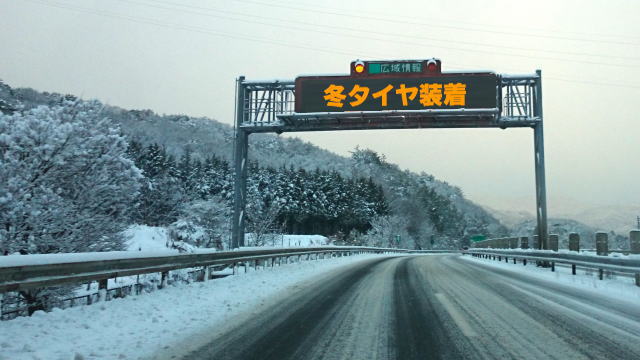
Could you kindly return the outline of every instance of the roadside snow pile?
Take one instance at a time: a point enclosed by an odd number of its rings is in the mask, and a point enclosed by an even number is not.
[[[162,227],[155,227],[144,225],[133,225],[126,229],[124,233],[128,240],[127,243],[127,251],[165,251],[178,253],[178,249],[170,249],[167,245],[169,241],[168,233],[166,229]]]
[[[0,256],[0,268],[5,267],[36,265],[67,263],[93,261],[128,259],[155,257],[173,255],[178,255],[177,251],[173,252],[168,249],[164,250],[139,252],[127,251],[97,252],[73,253],[41,254],[19,255]]]
[[[179,349],[184,342],[208,331],[220,327],[233,316],[250,311],[260,311],[268,298],[295,288],[299,284],[351,263],[385,255],[359,255],[315,261],[308,261],[250,272],[206,282],[172,286],[154,293],[117,299],[88,306],[75,307],[62,310],[58,309],[48,313],[38,311],[31,317],[20,317],[12,320],[0,322],[0,360],[41,359],[140,359],[149,358],[159,351],[170,351]]]
[[[263,248],[277,248],[302,247],[325,246],[330,245],[331,241],[327,237],[320,235],[298,235],[276,234],[261,234],[261,241],[264,245],[256,247]],[[255,233],[245,233],[245,242],[248,244],[254,244]],[[256,248],[254,245],[249,248]]]
[[[493,251],[505,252],[526,253],[554,254],[565,254],[585,256],[600,258],[602,258],[602,256],[591,250],[580,250],[579,252],[573,251],[566,249],[560,249],[557,251],[552,250],[526,249],[512,249],[475,248],[471,248],[470,251],[492,252]],[[614,250],[610,250],[608,256],[617,258],[630,259],[635,259],[640,260],[640,254],[627,254]]]
[[[208,253],[217,252],[217,249],[209,248],[199,248],[182,242],[170,241],[167,229],[162,227],[155,227],[143,225],[132,225],[123,232],[127,239],[127,247],[126,251],[93,252],[69,253],[37,254],[21,255],[17,253],[6,256],[0,256],[0,267],[35,265],[76,262],[110,260],[121,259],[151,257],[168,256],[177,255],[181,253]]]
[[[599,280],[597,271],[593,271],[589,273],[584,270],[578,270],[576,275],[571,275],[571,268],[559,265],[556,265],[554,273],[548,268],[536,267],[534,262],[524,267],[520,261],[516,264],[508,263],[492,260],[477,258],[469,256],[460,257],[465,260],[500,269],[518,273],[523,275],[554,282],[579,289],[591,291],[617,300],[624,299],[634,301],[640,301],[640,287],[635,286],[635,279],[628,277],[617,276],[607,277],[603,280]]]
[[[204,237],[203,230],[198,228],[191,229],[190,232],[185,230],[186,224],[183,222],[177,222],[169,229],[162,227],[155,227],[143,225],[132,225],[125,231],[125,235],[128,239],[127,246],[127,251],[155,251],[184,252],[198,252],[203,249],[213,250],[192,245],[189,242],[172,240],[171,232],[174,232],[174,237],[181,238],[175,234],[182,235],[189,233],[189,238],[194,239],[199,239]],[[261,246],[250,246],[256,243],[254,233],[245,233],[245,243],[250,245],[242,249],[271,248],[312,247],[317,246],[329,246],[331,241],[326,237],[321,235],[296,235],[274,234],[260,234],[260,240]]]

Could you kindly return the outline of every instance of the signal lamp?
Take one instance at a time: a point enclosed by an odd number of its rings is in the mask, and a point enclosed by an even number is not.
[[[364,62],[360,61],[356,61],[355,66],[354,64],[354,69],[356,73],[360,74],[364,72],[365,68],[365,66]]]
[[[438,65],[436,60],[435,59],[431,59],[427,61],[427,65],[426,65],[428,73],[429,72],[437,72],[438,68]]]

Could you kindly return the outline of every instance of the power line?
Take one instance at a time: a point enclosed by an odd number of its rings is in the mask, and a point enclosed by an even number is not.
[[[136,17],[114,13],[101,11],[73,6],[63,3],[40,0],[26,0],[31,2],[47,6],[100,16],[130,21],[137,23],[152,25],[160,27],[175,29],[220,37],[230,38],[261,43],[267,43],[290,48],[295,48],[320,52],[351,56],[355,57],[362,56],[362,52],[344,51],[333,49],[321,48],[314,46],[301,45],[278,41],[266,38],[259,38],[226,33],[215,31],[209,29],[191,25],[185,25],[162,22],[150,18]],[[638,89],[640,87],[620,84],[602,83],[598,83],[587,81],[564,79],[555,79],[562,81],[613,86]],[[370,54],[366,57],[382,57],[385,55],[375,54]],[[459,66],[466,66],[468,65],[452,64],[450,65]]]
[[[38,3],[47,6],[100,16],[130,21],[137,23],[152,25],[160,27],[175,29],[220,37],[232,38],[242,40],[260,43],[268,43],[288,47],[308,50],[356,57],[359,52],[351,51],[343,51],[332,49],[321,48],[314,46],[300,45],[277,41],[271,39],[246,36],[221,32],[197,26],[162,22],[150,18],[138,17],[101,11],[73,6],[63,3],[40,0],[25,0],[34,3]]]
[[[215,9],[207,7],[188,5],[167,1],[155,0],[151,3],[132,0],[121,0],[119,1],[165,10],[176,10],[197,15],[231,20],[254,24],[319,33],[378,41],[390,42],[411,45],[424,46],[429,44],[405,41],[397,39],[409,38],[439,42],[478,46],[493,48],[567,55],[580,56],[600,57],[601,54],[529,48],[465,41],[453,39],[443,40],[431,37],[375,31],[376,30],[364,30],[342,26],[331,25],[332,29],[371,34],[380,36],[393,37],[393,40],[384,39],[367,36],[361,36],[314,29],[296,27],[280,23],[276,24],[239,19],[204,13],[197,11],[185,10],[194,9],[246,17],[256,19],[282,21],[287,23],[294,23],[309,26],[324,27],[321,25],[290,19],[271,18],[234,11]],[[439,48],[469,52],[478,52],[488,54],[531,58],[531,55],[526,55],[465,48],[458,48],[440,45],[432,45]],[[597,65],[628,67],[638,67],[638,65],[615,64],[553,57],[544,57],[540,59],[576,62]],[[607,55],[607,59],[617,59],[639,61],[640,57],[627,56]],[[158,6],[157,3],[161,3],[186,9],[180,9]]]
[[[632,85],[616,83],[602,82],[586,80],[575,80],[550,76],[544,76],[545,80],[551,80],[565,82],[580,84],[596,85],[601,86],[607,86],[627,88],[634,89],[639,89],[640,91],[640,86],[636,86]]]
[[[344,37],[349,37],[368,40],[381,41],[386,41],[386,40],[364,36],[354,35],[321,30],[317,30],[280,24],[273,24],[225,17],[186,10],[179,10],[185,12],[208,17],[221,18],[249,23],[289,29],[319,33]],[[578,63],[590,65],[595,65],[615,67],[632,68],[637,69],[639,65],[608,63],[594,61],[584,60],[566,59],[554,57],[546,57],[536,56],[535,59],[558,61],[569,61],[573,63]],[[476,53],[517,57],[530,59],[532,56],[528,55],[500,52],[484,50],[435,45],[431,46],[449,50],[459,51],[467,53],[471,52]],[[152,8],[170,10],[176,10],[178,9],[172,8],[160,7],[156,5],[150,5],[131,0],[119,0],[125,2],[141,4]],[[393,40],[393,44],[402,44],[414,46],[425,46],[425,44],[400,40]]]
[[[443,20],[454,21],[458,23],[476,26],[494,28],[508,28],[508,26],[483,23],[479,23],[466,21],[462,21],[457,18],[444,18],[439,15],[437,19],[431,18],[426,18],[423,16],[418,17],[416,16],[401,15],[395,14],[394,17],[398,19],[413,19],[423,21],[427,20],[430,22],[442,22]],[[640,40],[640,37],[634,36],[630,36],[627,34],[608,34],[570,31],[553,29],[553,33],[561,33],[586,36],[612,37],[619,38],[624,38],[632,40]],[[389,14],[387,13],[358,9],[358,13],[365,13],[377,15],[382,15],[388,18]],[[323,9],[343,11],[350,11],[344,8],[338,9],[314,4],[313,7]],[[275,1],[281,4],[292,4],[299,5],[301,4],[297,1],[271,0],[271,2]],[[522,28],[534,31],[547,31],[551,29],[545,28],[525,27],[519,26]],[[515,34],[526,36],[531,34],[520,32],[514,32]],[[245,2],[240,0],[233,0],[237,2]]]
[[[296,6],[291,6],[279,5],[271,3],[265,3],[260,1],[250,0],[238,1],[240,0],[233,0],[233,1],[245,3],[251,3],[264,6],[281,8],[310,13],[311,12],[315,14],[320,13],[331,15],[380,21],[393,23],[397,23],[421,26],[426,27],[435,27],[451,29],[472,32],[482,32],[506,35],[515,36],[528,37],[543,38],[563,40],[582,42],[601,43],[624,45],[640,46],[640,43],[634,42],[629,42],[605,40],[601,40],[582,38],[568,37],[549,35],[527,34],[520,34],[512,32],[504,31],[487,30],[470,28],[448,25],[444,25],[426,24],[418,22],[413,22],[401,21],[380,17],[359,15],[356,13],[345,13],[337,11],[318,10],[316,9],[312,10],[303,8]]]

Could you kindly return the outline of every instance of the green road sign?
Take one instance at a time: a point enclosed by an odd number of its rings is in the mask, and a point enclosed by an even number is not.
[[[419,73],[423,72],[422,67],[424,65],[420,62],[382,62],[378,63],[370,62],[368,65],[368,74],[394,73]]]

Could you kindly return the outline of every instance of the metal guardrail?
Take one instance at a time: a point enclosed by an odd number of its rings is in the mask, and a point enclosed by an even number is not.
[[[63,262],[35,265],[0,267],[0,293],[25,290],[96,281],[100,282],[100,287],[106,289],[107,280],[112,278],[153,273],[162,273],[163,281],[167,276],[168,272],[177,269],[205,267],[217,265],[229,265],[254,261],[257,265],[260,261],[297,256],[323,256],[327,254],[376,253],[394,252],[407,254],[410,250],[386,248],[364,247],[317,247],[315,248],[292,248],[231,251],[201,254],[185,254],[151,257],[73,262]]]
[[[147,254],[139,255],[131,252],[131,257],[122,258],[122,254],[99,253],[99,259],[77,261],[66,257],[47,259],[47,264],[35,264],[43,260],[10,262],[15,265],[0,265],[0,320],[10,319],[23,315],[30,315],[38,310],[48,311],[54,308],[64,308],[80,305],[89,305],[93,303],[164,288],[171,281],[204,281],[230,275],[221,275],[217,271],[231,266],[235,275],[240,267],[246,272],[250,266],[255,269],[276,266],[294,261],[323,259],[329,257],[369,253],[444,253],[459,252],[454,250],[412,250],[389,248],[332,246],[326,247],[265,249],[194,254],[167,255],[151,257]],[[40,289],[75,284],[87,284],[87,293],[78,296],[62,297],[38,294]],[[109,279],[124,279],[135,274],[135,282],[125,281],[125,285],[115,283],[108,289]],[[170,278],[169,271],[187,269],[187,273],[179,272]],[[140,275],[151,274],[151,279],[147,278],[140,281]],[[97,280],[97,293],[94,287],[89,285]],[[29,258],[16,257],[20,260]],[[160,274],[159,278],[152,274]]]
[[[516,260],[520,260],[525,266],[528,260],[532,260],[539,264],[543,264],[551,268],[551,271],[555,271],[555,264],[565,264],[571,266],[573,275],[575,275],[577,267],[596,270],[599,272],[599,277],[602,281],[605,270],[623,275],[634,277],[636,285],[640,287],[640,259],[633,259],[613,257],[596,256],[565,253],[558,253],[547,251],[510,251],[490,249],[485,250],[481,249],[471,249],[462,253],[469,254],[475,257],[488,258],[502,261],[509,262],[510,257],[516,264]]]

